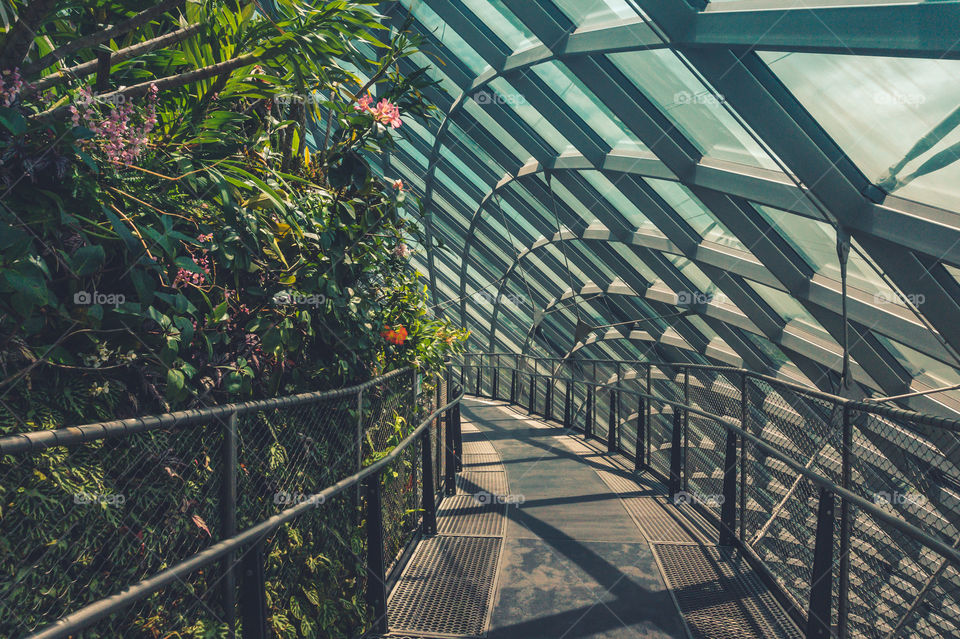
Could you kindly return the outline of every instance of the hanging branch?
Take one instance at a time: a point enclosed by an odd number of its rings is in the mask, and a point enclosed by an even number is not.
[[[196,34],[203,28],[203,24],[196,24],[111,53],[111,65],[117,64],[121,62],[158,48],[176,44]],[[71,67],[45,77],[35,83],[34,92],[38,92],[72,79],[84,77],[93,73],[97,70],[98,60],[92,60],[87,62]]]
[[[145,24],[180,4],[183,0],[164,0],[158,4],[110,28],[82,37],[73,40],[67,44],[45,55],[35,62],[24,68],[24,76],[36,73],[50,66],[55,62],[83,49],[99,45],[127,32],[131,31]]]
[[[282,52],[277,49],[260,54],[253,53],[241,55],[236,58],[191,71],[158,79],[152,80],[104,94],[98,98],[109,103],[119,96],[126,98],[143,96],[148,92],[151,86],[155,84],[160,91],[177,88],[198,81],[204,80],[223,73],[228,73],[236,69],[251,65],[274,55],[278,55]],[[34,115],[31,119],[44,120],[56,117],[64,117],[68,112],[71,105],[62,105]]]

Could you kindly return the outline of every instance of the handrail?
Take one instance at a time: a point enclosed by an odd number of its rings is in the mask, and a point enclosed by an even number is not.
[[[239,416],[252,412],[283,407],[289,407],[322,400],[348,396],[389,380],[412,369],[406,366],[354,386],[326,391],[315,391],[287,396],[184,410],[168,413],[130,418],[55,429],[31,431],[0,437],[0,455],[23,453],[45,448],[61,446],[72,446],[109,437],[145,432],[157,429],[188,426],[201,421],[228,416],[235,413]]]
[[[634,389],[626,389],[612,384],[589,382],[587,380],[561,377],[550,377],[556,381],[569,383],[584,382],[596,388],[605,388],[647,399],[666,405],[718,422],[726,428],[749,440],[764,451],[769,456],[778,459],[810,480],[855,504],[875,517],[883,521],[952,559],[960,568],[960,551],[938,540],[921,530],[879,508],[873,503],[840,486],[831,480],[808,469],[802,464],[771,446],[762,439],[746,431],[729,418],[713,414],[691,405]],[[547,377],[546,375],[528,372],[539,377]]]
[[[563,360],[559,358],[551,358],[502,352],[490,353],[466,353],[462,355],[464,363],[470,357],[478,357],[508,356],[536,361],[576,363],[599,363],[664,367],[741,374],[788,390],[859,411],[896,419],[903,419],[927,426],[960,433],[960,419],[931,415],[911,410],[882,405],[869,401],[841,397],[813,388],[740,367],[717,366],[706,364],[694,364],[635,360],[591,359]],[[511,370],[509,366],[499,368]]]
[[[449,411],[461,402],[464,395],[461,388],[461,393],[452,400],[432,413],[383,458],[351,476],[341,480],[306,499],[302,502],[275,515],[230,538],[217,543],[185,560],[129,587],[120,593],[93,603],[63,617],[53,624],[30,636],[26,639],[63,639],[132,604],[147,597],[173,582],[221,559],[244,546],[254,543],[285,524],[318,507],[350,488],[379,473],[399,456],[410,445],[421,438],[440,414]],[[395,372],[361,385],[320,395],[326,398],[355,392],[392,376]],[[245,409],[253,410],[252,406],[263,402],[251,402],[244,405]],[[316,399],[317,393],[310,393],[311,399]],[[291,403],[281,403],[274,405],[285,406]]]

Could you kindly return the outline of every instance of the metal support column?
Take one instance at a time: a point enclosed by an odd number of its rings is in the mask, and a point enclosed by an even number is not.
[[[367,499],[366,526],[367,538],[367,601],[373,612],[373,629],[380,634],[384,634],[388,631],[386,578],[383,543],[383,525],[380,472],[376,472],[364,480]]]
[[[835,501],[833,493],[825,488],[820,488],[813,569],[811,577],[811,586],[806,633],[806,639],[822,639],[830,636],[832,623],[833,555],[833,532],[835,521]]]

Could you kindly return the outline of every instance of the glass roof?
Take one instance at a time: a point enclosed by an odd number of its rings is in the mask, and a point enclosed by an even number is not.
[[[422,199],[429,233],[445,248],[418,251],[415,264],[429,280],[436,308],[473,330],[471,349],[521,351],[557,356],[644,358],[741,365],[833,391],[843,347],[843,292],[837,240],[851,238],[847,264],[849,349],[864,394],[892,395],[960,380],[960,53],[943,43],[921,48],[922,38],[891,23],[883,46],[865,45],[857,26],[885,20],[874,3],[851,2],[859,20],[788,3],[619,0],[405,0],[381,4],[386,23],[396,30],[411,11],[413,30],[425,36],[424,52],[404,64],[425,66],[439,85],[426,91],[440,112],[429,124],[405,118],[396,152],[381,167],[386,178],[401,177]],[[774,33],[755,32],[756,13],[777,6],[785,26]],[[695,23],[721,12],[738,27],[721,37]],[[646,339],[606,332],[609,325],[630,322]],[[578,321],[594,327],[589,347],[574,343]],[[822,34],[790,31],[794,24],[815,24]],[[792,20],[793,11],[814,11],[818,20]],[[916,407],[937,411],[936,400],[920,399]],[[840,48],[818,41],[855,43]]]

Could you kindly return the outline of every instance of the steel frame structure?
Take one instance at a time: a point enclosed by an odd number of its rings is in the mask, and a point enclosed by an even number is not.
[[[381,168],[409,179],[423,199],[429,235],[443,240],[449,251],[429,250],[417,265],[429,276],[434,303],[476,333],[491,351],[507,348],[559,356],[584,347],[571,339],[583,315],[597,326],[667,314],[678,306],[668,295],[684,291],[706,293],[689,275],[706,278],[734,309],[711,303],[694,305],[699,328],[683,317],[670,323],[691,349],[666,348],[660,338],[668,326],[644,326],[655,340],[649,354],[699,362],[735,358],[751,368],[784,372],[828,390],[836,390],[844,332],[840,281],[821,273],[792,246],[790,235],[767,221],[754,205],[769,206],[807,220],[822,220],[849,233],[883,285],[924,300],[924,305],[877,303],[877,291],[849,288],[849,348],[861,394],[893,395],[926,388],[888,345],[892,341],[955,370],[960,362],[960,285],[944,264],[960,266],[960,206],[954,211],[889,195],[872,183],[759,56],[763,51],[798,52],[838,56],[878,56],[917,59],[960,59],[957,2],[882,6],[871,2],[821,0],[814,9],[778,0],[742,0],[710,4],[693,0],[609,0],[619,13],[599,23],[578,23],[550,0],[507,2],[500,0],[404,0],[390,4],[389,22],[398,27],[410,10],[429,50],[444,61],[430,70],[446,89],[428,93],[444,116],[436,123],[417,129]],[[782,170],[749,166],[712,157],[669,117],[668,109],[625,76],[608,55],[646,51],[675,56]],[[615,147],[592,125],[592,114],[576,109],[536,70],[561,64],[579,91],[594,96],[635,147]],[[652,184],[650,180],[682,185],[718,226],[749,252],[705,238]],[[497,34],[476,8],[483,3],[508,17],[530,42],[518,46]],[[960,402],[941,397],[914,397],[903,403],[922,410],[957,412]],[[630,340],[593,340],[590,352],[636,357]],[[766,293],[788,295],[800,306],[806,325],[785,317]],[[504,82],[539,116],[538,122],[496,97]],[[623,283],[632,292],[586,300],[575,294],[590,283],[604,289]],[[617,199],[631,202],[654,227],[632,226]],[[508,291],[521,284],[526,292],[525,308],[509,303]],[[588,179],[600,175],[616,194]],[[555,301],[565,294],[568,305],[557,309]],[[557,135],[568,147],[557,150]]]

